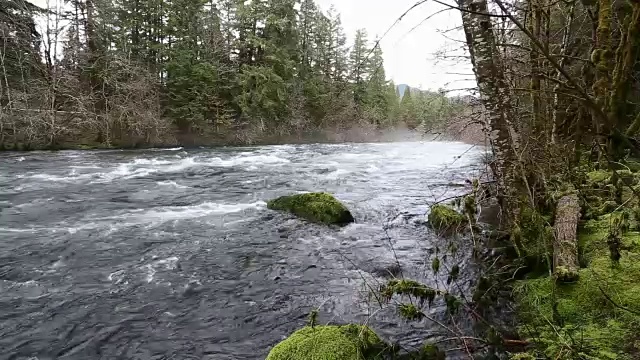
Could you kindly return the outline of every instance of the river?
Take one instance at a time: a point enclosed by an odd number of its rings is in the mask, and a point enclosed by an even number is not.
[[[321,323],[365,322],[387,339],[413,347],[438,330],[426,321],[411,325],[398,320],[392,308],[377,311],[366,291],[400,266],[404,275],[442,285],[445,280],[431,275],[430,266],[435,247],[442,241],[424,225],[430,202],[468,191],[467,180],[479,174],[482,150],[462,143],[416,142],[404,143],[317,145],[296,145],[186,150],[181,148],[132,151],[73,151],[0,154],[0,359],[264,359],[270,348],[304,323],[310,310],[319,307]],[[357,223],[338,229],[315,225],[266,209],[267,199],[302,191],[328,191],[351,208]],[[444,316],[442,304],[432,308],[434,316]],[[455,260],[467,267],[464,255]]]

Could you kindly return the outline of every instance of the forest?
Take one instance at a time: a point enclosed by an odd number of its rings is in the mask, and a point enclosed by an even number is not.
[[[209,145],[316,140],[328,140],[331,133],[336,140],[348,140],[349,131],[369,133],[396,127],[429,130],[458,114],[465,105],[462,99],[447,96],[445,92],[407,91],[402,98],[385,74],[381,47],[362,29],[353,34],[353,43],[349,45],[336,10],[321,11],[312,0],[266,0],[249,2],[237,0],[50,0],[44,9],[24,0],[0,0],[0,148],[22,150],[42,148],[144,147],[170,145]]]

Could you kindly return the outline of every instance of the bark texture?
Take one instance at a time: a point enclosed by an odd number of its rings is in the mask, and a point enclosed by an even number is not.
[[[486,0],[458,0],[458,4],[461,9],[463,27],[470,56],[478,86],[481,100],[487,112],[491,144],[494,150],[495,158],[492,168],[495,178],[498,182],[497,186],[498,196],[503,210],[507,217],[506,222],[511,222],[511,210],[516,208],[512,205],[515,200],[514,191],[516,192],[514,167],[515,157],[515,149],[517,145],[517,134],[511,122],[514,118],[514,114],[511,102],[511,95],[503,66],[502,55],[498,48],[489,9]]]
[[[579,267],[577,245],[577,226],[580,214],[579,200],[577,195],[568,195],[561,198],[558,203],[554,228],[555,238],[554,243],[553,260],[554,274],[557,280],[561,282],[571,282],[577,280]]]

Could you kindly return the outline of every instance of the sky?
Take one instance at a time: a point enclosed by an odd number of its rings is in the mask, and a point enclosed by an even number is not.
[[[454,57],[463,54],[460,50],[464,37],[458,28],[461,22],[458,10],[447,10],[439,13],[444,7],[431,1],[427,1],[411,11],[397,24],[389,32],[380,42],[384,55],[386,76],[397,84],[404,84],[426,90],[446,89],[455,93],[468,92],[455,90],[473,87],[475,83],[468,59]],[[376,38],[381,37],[400,16],[415,4],[417,0],[315,0],[322,10],[326,11],[333,5],[340,14],[345,31],[351,44],[355,31],[362,28],[366,30],[372,43]],[[31,0],[35,4],[46,8],[47,0]],[[449,57],[445,59],[438,55],[443,53]],[[56,0],[51,0],[50,5],[56,4]]]
[[[456,10],[448,10],[435,14],[445,8],[433,2],[428,1],[410,11],[382,40],[381,45],[384,55],[386,76],[398,84],[407,84],[413,87],[432,90],[443,88],[456,92],[455,90],[473,87],[475,83],[468,59],[454,57],[464,54],[461,50],[463,34],[458,28],[461,23],[460,13]],[[366,29],[372,41],[384,34],[387,30],[401,15],[415,4],[417,0],[315,0],[325,12],[333,5],[341,15],[344,28],[351,42],[357,29]],[[438,54],[443,54],[449,57],[444,58]]]

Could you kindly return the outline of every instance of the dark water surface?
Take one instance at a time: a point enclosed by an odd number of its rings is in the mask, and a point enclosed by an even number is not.
[[[480,150],[461,143],[417,143],[275,146],[225,149],[14,153],[0,155],[0,359],[264,359],[271,346],[305,323],[309,310],[320,307],[321,322],[369,321],[372,327],[388,340],[401,340],[409,347],[435,331],[430,323],[404,324],[396,319],[391,308],[378,312],[367,296],[365,283],[377,284],[396,261],[390,243],[406,275],[432,282],[443,281],[428,274],[434,246],[440,240],[423,225],[431,201],[465,191],[464,182],[479,171]],[[280,195],[317,190],[332,192],[352,210],[358,222],[340,230],[317,226],[266,209],[265,201]],[[433,308],[434,317],[442,312],[442,305]]]

